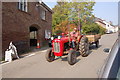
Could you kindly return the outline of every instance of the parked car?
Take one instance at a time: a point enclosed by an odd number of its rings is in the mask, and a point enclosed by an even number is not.
[[[105,52],[109,53],[108,57],[105,63],[100,71],[99,76],[99,78],[100,80],[104,78],[104,79],[107,78],[107,79],[110,78],[108,79],[120,80],[120,48],[119,41],[117,40],[111,50],[107,49],[109,48],[104,49],[104,53]]]
[[[107,29],[106,34],[110,34],[114,32],[110,30],[108,30]]]

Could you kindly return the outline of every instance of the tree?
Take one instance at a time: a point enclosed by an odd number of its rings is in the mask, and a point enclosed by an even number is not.
[[[83,24],[82,31],[84,34],[98,34],[100,29],[99,27],[100,26],[95,23],[88,23],[86,24],[87,23]]]
[[[77,23],[78,28],[83,27],[79,25],[82,25],[82,22],[85,22],[85,24],[88,20],[89,19],[93,16],[92,13],[94,4],[96,3],[94,2],[81,2],[78,0],[71,0],[73,1],[72,6],[73,6],[72,13],[75,13],[73,14],[75,19],[76,19],[76,22],[78,19],[78,25]]]
[[[63,21],[63,22],[56,26],[55,31],[56,34],[67,33],[69,32],[67,31],[71,31],[77,26],[74,24],[67,24],[70,22],[66,21]]]
[[[52,9],[54,12],[52,18],[53,19],[52,24],[52,28],[55,29],[57,25],[61,24],[62,21],[66,21],[68,19],[69,9],[68,11],[69,7],[68,2],[57,2],[57,5]]]
[[[75,2],[75,0],[72,0],[72,2],[66,2],[68,1],[62,2],[57,2],[57,5],[52,9],[54,13],[53,14],[52,18],[53,20],[52,24],[53,32],[55,32],[57,27],[59,26],[59,28],[62,27],[66,27],[64,26],[60,26],[61,23],[65,21],[69,21],[70,23],[68,24],[73,24],[77,26],[81,26],[79,25],[83,23],[82,22],[88,23],[86,22],[90,19],[92,19],[90,18],[94,15],[92,15],[93,7],[95,3],[96,2]],[[66,25],[68,25],[67,23]]]
[[[100,26],[99,25],[100,31],[99,29],[99,34],[101,34],[101,35],[105,34],[106,30],[106,29]]]
[[[88,22],[90,23],[84,23],[82,29],[82,33],[85,34],[102,34],[100,35],[105,34],[106,29],[98,25],[99,24]]]

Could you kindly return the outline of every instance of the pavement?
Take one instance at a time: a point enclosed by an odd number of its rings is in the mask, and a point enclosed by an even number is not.
[[[114,34],[106,34],[102,36],[100,40],[100,44],[99,48],[94,48],[96,47],[92,46],[91,52],[87,57],[83,57],[79,56],[77,58],[77,62],[76,64],[72,66],[68,64],[67,57],[67,55],[63,57],[61,58],[63,59],[58,59],[58,57],[55,61],[51,62],[47,62],[45,58],[45,55],[48,48],[47,48],[43,50],[38,51],[31,53],[23,58],[18,59],[13,61],[9,63],[6,63],[2,64],[2,77],[5,78],[98,78],[100,71],[106,59],[109,54],[107,54],[104,52],[103,51],[104,48],[110,48],[110,50],[118,37],[118,34],[116,33],[112,33]]]
[[[37,49],[36,47],[32,47],[30,52],[22,54],[19,56],[21,58],[28,57],[33,55],[37,53],[38,52],[46,50],[50,48],[50,47],[46,45],[47,46],[41,47],[43,48],[39,48]]]

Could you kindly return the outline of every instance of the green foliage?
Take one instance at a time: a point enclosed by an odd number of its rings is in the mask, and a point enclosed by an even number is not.
[[[101,35],[105,34],[106,30],[106,29],[100,26],[99,25],[100,31],[99,29],[99,34],[101,34]]]
[[[66,2],[57,2],[57,5],[52,9],[54,12],[52,18],[53,19],[52,26],[54,28],[58,25],[63,21],[69,20],[68,19],[68,14],[70,13],[69,10],[70,5],[67,5],[70,3]]]
[[[57,5],[52,9],[54,12],[52,18],[53,19],[52,23],[53,35],[54,33],[57,34],[61,34],[63,32],[67,32],[67,30],[71,30],[72,28],[77,26],[81,24],[82,24],[82,33],[87,34],[103,34],[105,33],[105,29],[104,28],[100,26],[95,23],[94,22],[95,18],[93,14],[92,15],[93,7],[95,4],[95,2],[81,2],[78,0],[72,0],[72,2],[66,2],[68,1],[62,2],[57,2]],[[68,29],[67,25],[68,27],[68,24],[71,29]]]
[[[95,23],[90,23],[92,22],[88,23],[83,23],[82,29],[82,33],[85,34],[101,34],[101,35],[105,34],[106,29],[102,27]]]
[[[84,22],[86,22],[90,20],[91,20],[92,22],[91,17],[93,18],[92,11],[93,11],[93,7],[95,3],[96,2],[75,2],[75,0],[72,0],[72,2],[57,2],[57,5],[52,9],[54,13],[53,14],[52,19],[53,19],[52,23],[53,33],[56,32],[55,29],[56,27],[57,29],[58,25],[60,25],[62,22],[67,21],[69,20],[71,24],[75,24],[77,26],[80,24],[78,23],[79,21]],[[67,24],[66,25],[67,27]]]
[[[93,7],[95,3],[96,2],[82,2],[74,0],[71,0],[74,2],[70,5],[72,5],[72,12],[71,10],[73,17],[74,15],[74,18],[78,20],[79,19],[81,19],[83,21],[92,16]]]
[[[83,34],[98,34],[100,29],[98,25],[95,23],[86,23],[88,24],[84,23],[82,26],[82,30]]]
[[[63,32],[60,30],[59,30],[55,31],[56,36],[57,35],[59,35]]]

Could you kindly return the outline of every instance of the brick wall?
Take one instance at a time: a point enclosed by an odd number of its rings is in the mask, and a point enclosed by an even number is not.
[[[0,53],[2,53],[2,2],[0,0]],[[2,54],[0,54],[0,60],[2,60]]]
[[[24,12],[18,9],[18,3],[14,2],[5,2],[4,4],[3,2],[2,9],[2,44],[3,42],[2,46],[2,48],[3,46],[2,51],[4,55],[4,51],[8,48],[10,41],[14,41],[13,42],[16,46],[18,50],[18,52],[22,52],[28,50],[30,47],[30,39],[29,37],[30,33],[29,28],[32,26],[36,27],[38,30],[38,40],[40,40],[40,44],[42,47],[45,42],[46,44],[45,35],[44,37],[45,32],[44,34],[45,29],[50,30],[51,32],[52,20],[52,12],[48,10],[47,9],[46,16],[46,21],[45,21],[40,18],[41,10],[45,8],[39,7],[36,6],[37,2],[29,2],[28,5],[28,12]]]

